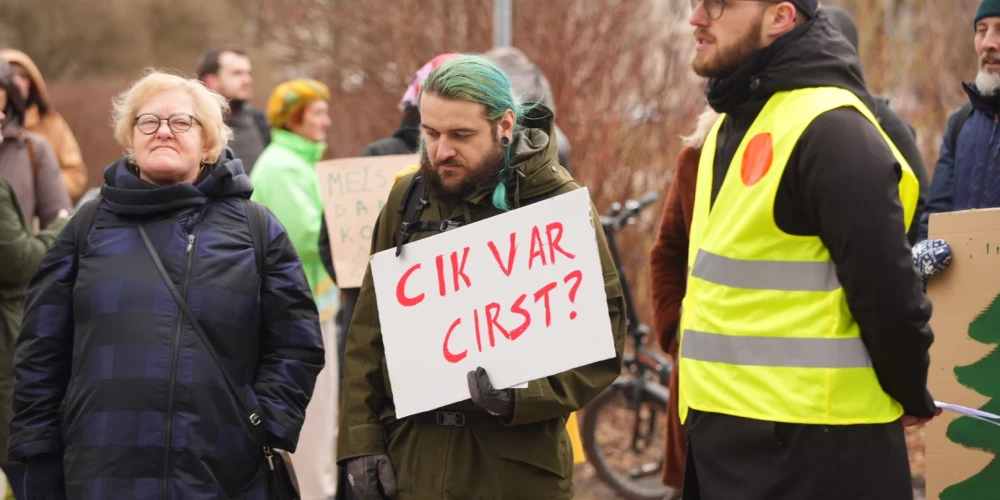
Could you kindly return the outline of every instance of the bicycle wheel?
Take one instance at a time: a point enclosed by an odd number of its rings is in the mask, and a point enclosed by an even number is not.
[[[622,377],[595,399],[584,410],[581,419],[581,437],[588,462],[594,467],[597,476],[620,495],[630,500],[661,500],[674,490],[660,483],[666,437],[665,433],[666,409],[670,392],[663,386],[647,382],[643,384],[640,402],[635,408],[630,408],[630,400],[638,382],[632,377]]]

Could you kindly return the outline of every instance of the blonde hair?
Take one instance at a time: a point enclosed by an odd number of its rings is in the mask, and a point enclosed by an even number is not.
[[[701,148],[708,134],[719,118],[720,114],[714,110],[711,106],[706,106],[697,119],[694,131],[689,135],[681,137],[683,146],[694,148]]]
[[[201,81],[154,69],[147,69],[145,76],[135,82],[125,91],[116,96],[112,102],[112,115],[114,134],[116,140],[131,159],[133,153],[132,146],[134,120],[140,107],[153,96],[166,91],[181,90],[188,94],[193,102],[193,113],[199,122],[205,149],[208,153],[204,163],[211,164],[216,162],[222,151],[233,136],[232,130],[224,123],[224,115],[229,112],[229,105],[227,100],[219,94],[207,88]]]

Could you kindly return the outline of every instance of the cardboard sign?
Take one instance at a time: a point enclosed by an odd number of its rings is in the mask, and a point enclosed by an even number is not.
[[[373,227],[391,189],[394,176],[403,169],[419,163],[418,155],[391,155],[368,157],[348,158],[324,161],[316,164],[324,207],[324,215],[327,226],[337,283],[340,288],[359,288],[367,268]]]
[[[399,258],[391,248],[370,258],[396,415],[400,418],[470,399],[466,373],[483,366],[496,388],[508,388],[616,356],[588,189],[581,189],[405,245]]]
[[[1000,209],[933,214],[930,220],[930,238],[947,240],[952,252],[952,262],[948,270],[928,281],[928,294],[933,304],[931,325],[936,337],[930,352],[931,360],[928,387],[935,400],[1000,414],[1000,280]],[[1000,449],[1000,427],[980,419],[947,411],[926,426],[926,473],[927,499],[958,500],[994,498],[1000,490],[1000,461],[996,458]]]

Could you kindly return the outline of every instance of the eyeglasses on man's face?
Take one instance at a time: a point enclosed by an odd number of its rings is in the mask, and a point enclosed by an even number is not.
[[[140,132],[147,135],[151,135],[155,133],[159,130],[161,122],[166,121],[170,130],[175,133],[183,133],[187,131],[196,123],[201,124],[194,116],[184,113],[175,113],[166,118],[161,118],[152,113],[140,114],[135,119],[135,125]]]
[[[690,0],[692,11],[696,10],[702,3],[706,12],[711,20],[718,20],[724,12],[727,3],[732,3],[741,1],[748,2],[771,3],[779,3],[785,0]]]

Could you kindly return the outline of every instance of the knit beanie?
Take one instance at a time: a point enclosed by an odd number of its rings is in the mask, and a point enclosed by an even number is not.
[[[832,25],[844,36],[857,52],[859,43],[857,29],[856,25],[853,20],[847,12],[839,7],[829,6],[824,6],[822,9],[827,15]]]
[[[975,26],[981,19],[989,17],[1000,17],[1000,0],[982,0],[978,8],[974,20],[973,27],[975,31]]]
[[[328,87],[321,82],[311,79],[298,79],[281,83],[273,90],[268,102],[267,111],[267,117],[272,128],[280,129],[294,116],[311,102],[319,100],[329,101],[331,97]]]
[[[819,0],[791,0],[791,4],[792,3],[802,11],[803,11],[808,19],[813,19],[818,11]],[[996,1],[1000,2],[1000,0]]]

